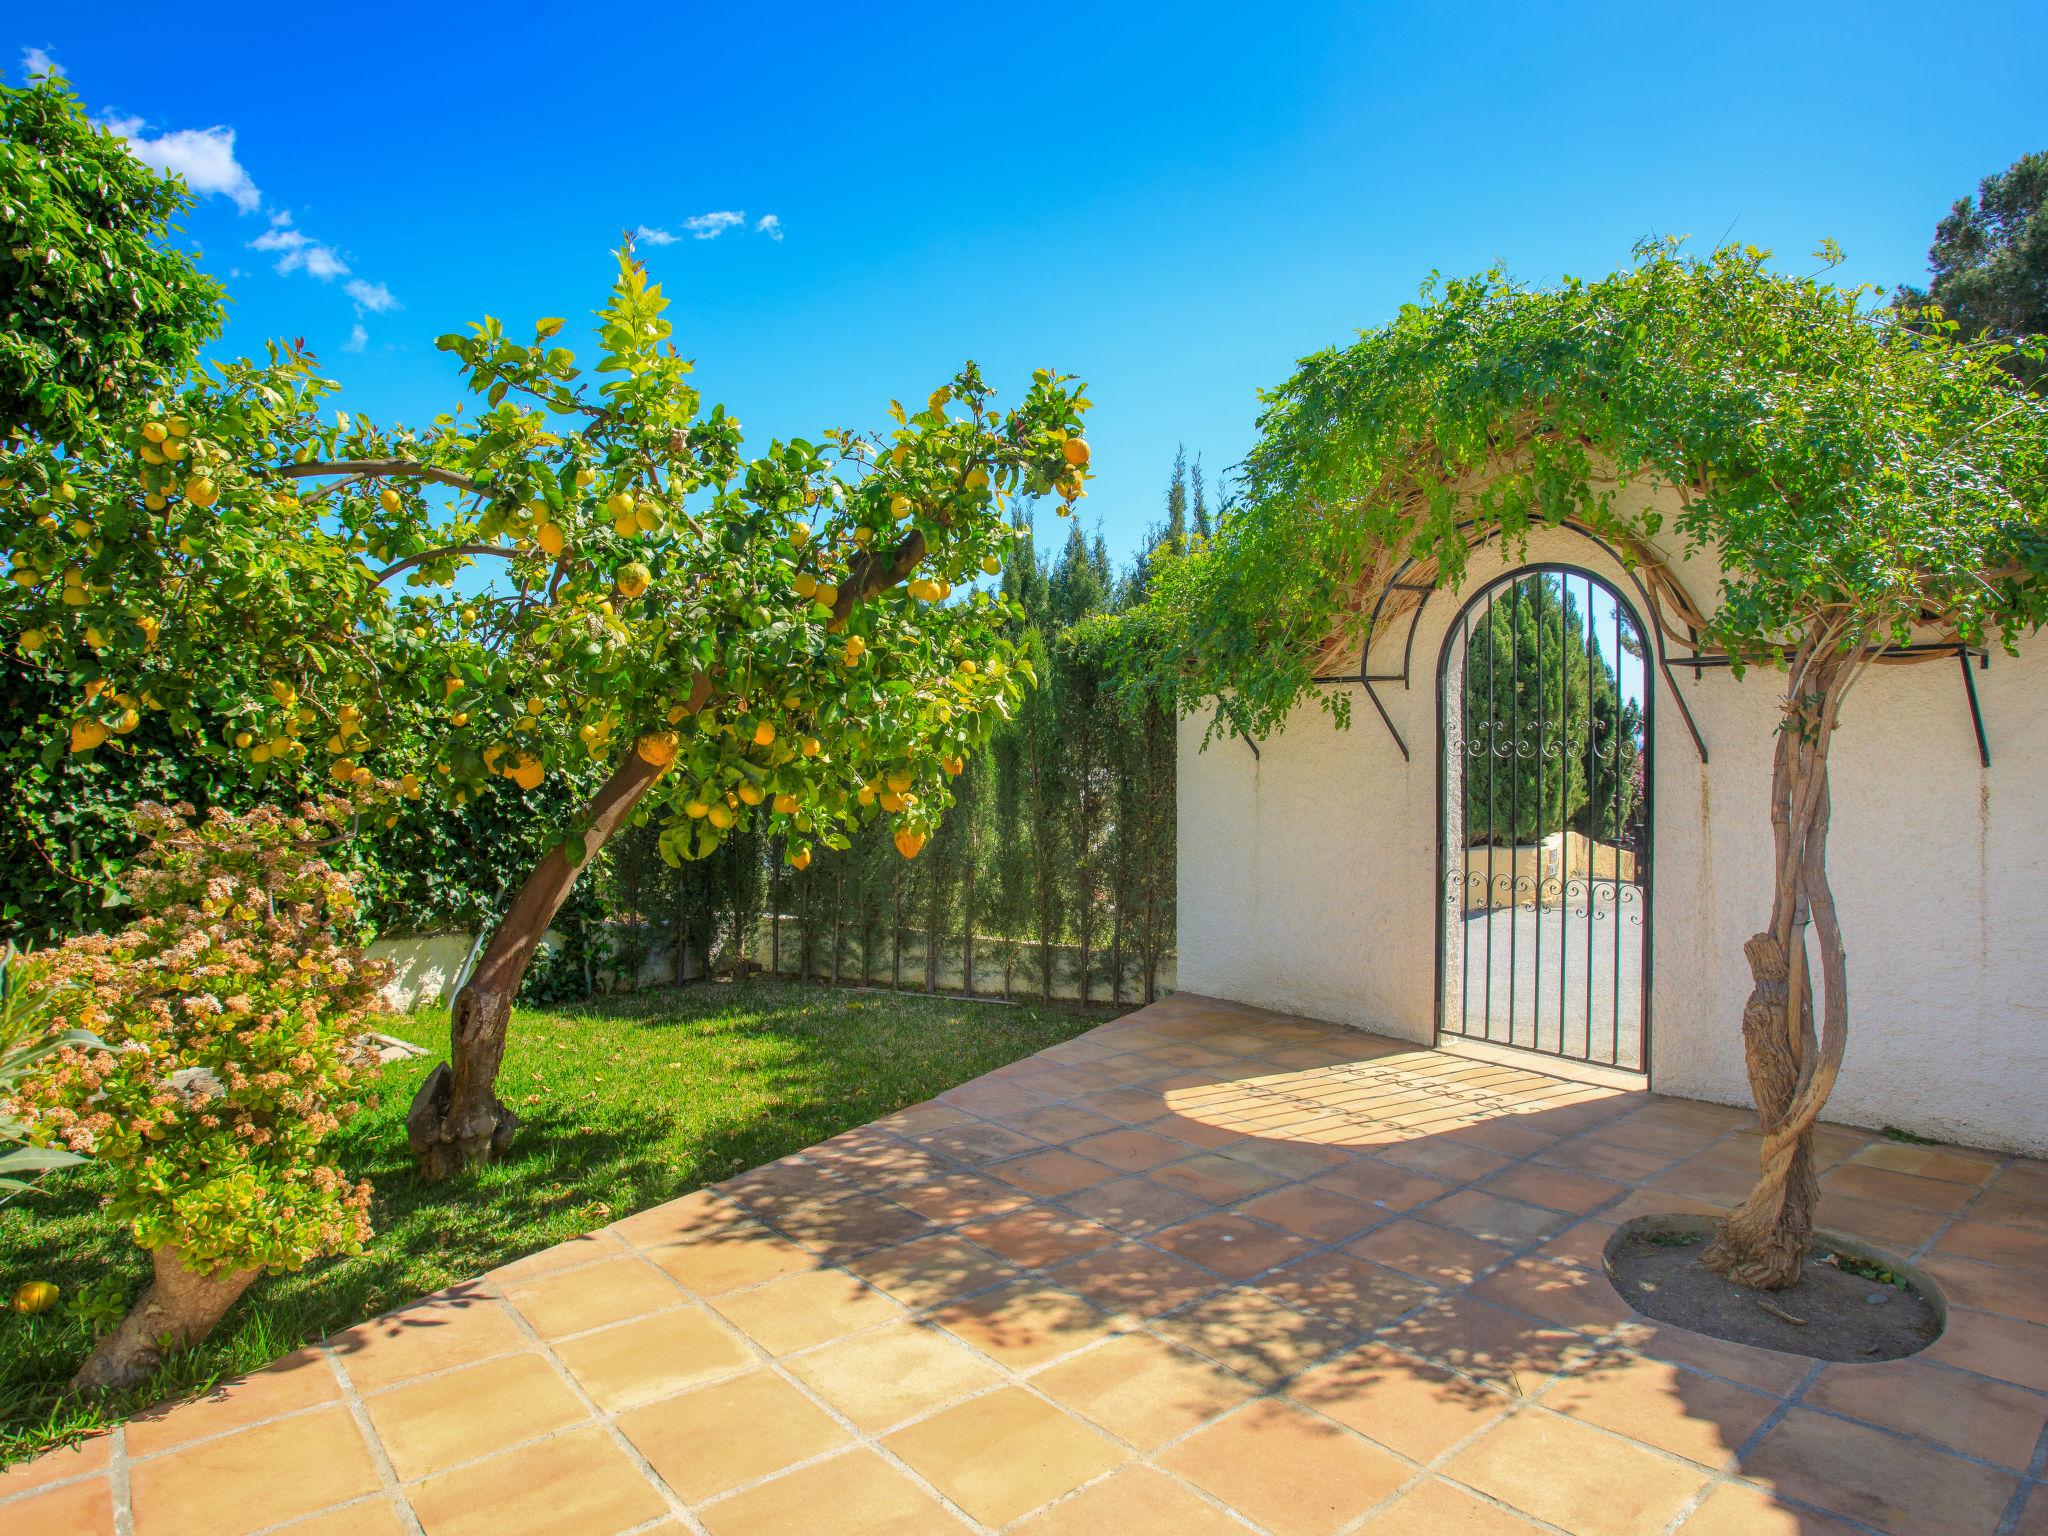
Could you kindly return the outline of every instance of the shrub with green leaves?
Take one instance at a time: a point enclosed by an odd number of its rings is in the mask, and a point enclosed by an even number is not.
[[[116,1172],[109,1210],[146,1250],[170,1249],[188,1270],[291,1270],[322,1254],[360,1251],[369,1234],[367,1182],[354,1182],[322,1156],[322,1143],[356,1110],[355,1085],[364,1064],[355,1041],[376,995],[377,968],[342,939],[357,912],[354,890],[319,854],[348,811],[337,802],[289,813],[275,808],[195,817],[189,807],[143,806],[136,819],[150,846],[128,881],[140,918],[118,934],[77,936],[27,965],[29,992],[50,997],[50,1028],[90,1030],[98,1042],[65,1041],[15,1091],[14,1107],[36,1144],[92,1157]]]

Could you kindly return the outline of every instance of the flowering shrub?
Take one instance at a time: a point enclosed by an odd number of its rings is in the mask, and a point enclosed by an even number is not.
[[[77,937],[33,958],[28,985],[51,998],[51,1028],[90,1030],[104,1046],[62,1045],[15,1092],[14,1109],[37,1143],[91,1156],[114,1173],[108,1209],[147,1250],[169,1250],[189,1272],[289,1270],[325,1253],[359,1253],[369,1234],[367,1182],[354,1183],[321,1156],[321,1144],[357,1108],[353,1088],[368,1058],[353,1045],[376,993],[377,969],[341,940],[357,919],[354,890],[317,852],[349,809],[339,800],[291,814],[272,808],[195,818],[190,806],[142,805],[136,823],[150,846],[124,883],[142,916],[121,933]]]

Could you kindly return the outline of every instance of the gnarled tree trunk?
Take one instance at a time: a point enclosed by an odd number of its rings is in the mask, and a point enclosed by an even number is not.
[[[416,1094],[407,1118],[408,1138],[422,1175],[430,1180],[503,1155],[517,1130],[518,1118],[495,1095],[495,1082],[504,1054],[513,1002],[531,959],[579,874],[624,821],[661,772],[630,748],[583,814],[583,855],[573,862],[559,845],[550,851],[529,875],[453,1005],[451,1062],[438,1065]]]
[[[1770,927],[1744,944],[1754,983],[1742,1017],[1746,1065],[1763,1137],[1760,1180],[1740,1206],[1725,1219],[1701,1261],[1735,1284],[1778,1290],[1798,1282],[1819,1194],[1811,1156],[1814,1126],[1840,1071],[1847,1030],[1846,957],[1824,858],[1831,806],[1827,757],[1843,696],[1872,656],[1869,646],[1842,646],[1834,628],[1807,637],[1793,658],[1774,759],[1772,802],[1775,885]],[[1822,1008],[1817,1031],[1807,942],[1809,924],[1821,959]]]
[[[102,1339],[69,1383],[73,1391],[129,1388],[144,1382],[158,1369],[165,1351],[204,1339],[257,1276],[257,1269],[201,1273],[185,1268],[176,1249],[166,1246],[151,1250],[154,1279],[115,1331]]]

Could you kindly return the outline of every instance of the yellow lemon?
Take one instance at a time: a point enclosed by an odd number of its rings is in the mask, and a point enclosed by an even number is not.
[[[18,1287],[13,1296],[11,1305],[15,1312],[25,1315],[35,1315],[49,1310],[57,1301],[60,1289],[53,1283],[46,1281],[29,1281]]]
[[[87,719],[75,722],[70,732],[70,750],[74,753],[90,752],[105,742],[110,733],[108,727],[98,720]]]
[[[402,497],[396,489],[387,487],[381,491],[379,499],[383,510],[389,513],[397,513],[402,507]]]
[[[751,807],[760,805],[766,797],[764,791],[757,785],[749,781],[741,784],[738,790],[738,795],[742,802]]]
[[[845,644],[843,654],[844,665],[854,666],[865,652],[866,644],[862,637],[856,635],[848,638]]]
[[[698,800],[691,800],[685,804],[684,808],[687,815],[693,819],[703,819],[707,814],[710,808],[705,802]]]
[[[156,444],[163,442],[167,434],[167,428],[160,421],[149,421],[142,427],[142,435],[149,443]]]
[[[621,568],[617,574],[616,583],[619,592],[627,599],[636,598],[646,591],[651,581],[651,573],[646,565],[634,560]]]
[[[758,723],[753,733],[752,740],[755,745],[765,747],[771,745],[776,738],[776,727],[771,723],[765,720]]]
[[[915,858],[926,842],[926,834],[909,827],[902,827],[897,830],[893,839],[894,845],[900,854],[907,859]]]
[[[815,601],[824,607],[831,608],[835,606],[839,591],[838,585],[829,583],[819,583],[815,593]]]
[[[636,741],[636,752],[643,761],[658,768],[666,767],[675,759],[679,738],[675,732],[666,731],[645,734]]]
[[[203,508],[211,507],[218,499],[218,488],[210,478],[201,475],[192,477],[185,482],[184,493],[186,497],[193,505]]]
[[[541,783],[545,772],[543,764],[536,759],[522,755],[517,759],[508,775],[517,786],[524,790],[532,790]]]
[[[820,588],[815,577],[807,573],[799,573],[792,584],[798,596],[808,599],[814,597]]]
[[[634,511],[634,498],[629,492],[619,491],[608,497],[605,503],[606,511],[615,519],[631,517]]]
[[[913,513],[913,504],[908,496],[898,493],[891,497],[889,505],[892,516],[899,522],[908,519]]]
[[[776,812],[787,815],[794,815],[798,809],[799,803],[794,795],[783,793],[776,796],[772,807]]]
[[[811,849],[804,847],[791,855],[789,861],[793,868],[799,871],[807,869],[812,859]]]
[[[574,477],[575,483],[579,488],[587,488],[594,483],[597,477],[595,470],[587,467],[577,469]]]
[[[721,803],[708,807],[708,819],[713,826],[721,830],[729,829],[733,824],[735,819],[733,813],[728,807]]]
[[[1001,560],[996,556],[992,554],[983,557],[980,563],[982,571],[991,575],[999,574],[1002,568]]]
[[[547,523],[539,527],[535,534],[537,546],[548,556],[555,557],[561,554],[565,546],[565,540],[562,530],[558,525]]]
[[[801,754],[807,758],[815,758],[821,752],[821,744],[817,738],[811,737],[805,737],[801,744]]]
[[[1077,468],[1085,467],[1090,462],[1091,452],[1089,444],[1083,438],[1069,437],[1062,445],[1062,456],[1068,464]]]

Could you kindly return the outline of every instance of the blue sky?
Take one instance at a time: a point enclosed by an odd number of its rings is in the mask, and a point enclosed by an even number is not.
[[[31,49],[56,61],[97,116],[123,123],[146,155],[193,169],[212,189],[186,225],[237,299],[227,345],[251,350],[267,335],[304,335],[347,388],[346,404],[381,418],[427,417],[453,402],[453,371],[431,338],[489,312],[515,325],[597,306],[621,229],[649,226],[673,237],[640,249],[672,298],[679,342],[754,437],[879,424],[889,397],[920,398],[970,355],[1013,397],[1033,366],[1051,365],[1089,380],[1097,481],[1083,511],[1123,558],[1157,518],[1176,442],[1219,471],[1251,444],[1258,387],[1281,381],[1297,356],[1387,318],[1432,269],[1460,274],[1499,260],[1528,281],[1608,271],[1651,233],[1753,241],[1799,261],[1827,236],[1848,250],[1848,280],[1918,279],[1936,218],[1983,175],[2048,144],[2037,62],[2048,53],[2048,9],[2037,2],[1927,7],[1523,4],[1176,5],[1089,16],[1074,8],[617,5],[580,11],[446,6],[212,8],[171,46],[161,7],[32,5],[12,13],[8,77],[19,84]],[[688,221],[744,212],[706,239]]]

